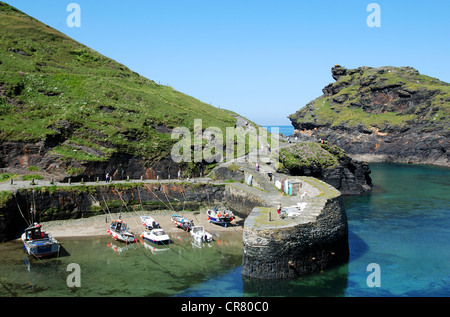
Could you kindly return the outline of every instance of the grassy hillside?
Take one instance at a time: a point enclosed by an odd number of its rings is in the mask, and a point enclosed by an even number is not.
[[[169,131],[178,126],[193,127],[194,119],[202,119],[204,128],[212,126],[218,127],[225,131],[226,126],[234,126],[236,121],[230,114],[177,91],[170,87],[159,85],[152,81],[143,77],[120,64],[79,43],[50,27],[0,1],[0,143],[9,142],[37,143],[41,141],[52,148],[52,152],[66,158],[84,161],[105,161],[114,153],[124,153],[152,160],[169,155],[172,142]]]

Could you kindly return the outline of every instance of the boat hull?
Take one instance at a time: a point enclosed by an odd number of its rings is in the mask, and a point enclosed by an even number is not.
[[[165,245],[170,244],[170,239],[163,240],[155,239],[149,237],[145,237],[144,235],[144,240],[148,241],[155,244],[161,245]]]
[[[114,240],[120,241],[126,243],[135,243],[137,240],[134,235],[132,235],[124,233],[119,233],[112,230],[108,230],[107,232],[109,233]]]
[[[216,218],[214,217],[209,216],[209,222],[216,224],[221,225],[225,227],[226,227],[231,224],[231,220],[229,219]]]
[[[159,244],[164,245],[170,244],[170,237],[162,230],[164,229],[153,229],[155,230],[148,231],[141,234],[141,238],[155,244]]]
[[[224,211],[223,213],[217,210],[208,210],[207,213],[208,219],[210,223],[221,225],[225,227],[226,227],[231,224],[232,220],[234,219],[234,215],[229,211]]]
[[[39,258],[44,257],[48,257],[53,256],[58,253],[58,252],[60,248],[60,244],[57,242],[51,240],[33,241],[24,241],[24,237],[22,240],[25,251],[30,255],[31,255],[35,256]]]

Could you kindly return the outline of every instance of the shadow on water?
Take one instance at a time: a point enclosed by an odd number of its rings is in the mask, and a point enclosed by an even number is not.
[[[369,247],[360,236],[357,235],[353,230],[349,229],[349,241],[350,261],[352,261],[357,260],[369,251]]]
[[[243,278],[243,288],[245,296],[252,296],[256,297],[260,296],[265,297],[270,296],[279,297],[277,296],[286,297],[343,297],[347,288],[348,282],[348,264],[342,264],[342,265],[334,267],[318,273],[308,276],[290,280],[263,280]]]

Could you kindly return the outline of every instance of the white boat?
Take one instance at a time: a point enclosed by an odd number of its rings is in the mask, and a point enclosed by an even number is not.
[[[133,243],[137,241],[137,240],[133,233],[129,232],[129,228],[126,223],[121,220],[119,216],[119,219],[113,220],[111,224],[109,229],[107,231],[111,236],[113,239],[127,243]]]
[[[158,222],[154,221],[156,220],[150,216],[140,216],[140,218],[144,227],[147,229],[151,230],[153,229],[157,229],[161,228]]]
[[[144,239],[156,244],[161,244],[165,245],[170,244],[170,237],[163,231],[165,230],[158,228],[160,229],[153,229],[148,231],[144,231],[141,235],[141,238],[145,238]]]
[[[190,232],[192,237],[195,239],[199,241],[206,242],[211,242],[212,240],[212,235],[209,233],[205,231],[203,226],[195,226],[193,227],[192,227]]]
[[[39,258],[53,255],[57,253],[60,249],[60,245],[58,241],[54,238],[46,231],[42,231],[42,225],[35,222],[34,224],[25,229],[25,230],[21,237],[25,249],[29,255],[33,255]]]

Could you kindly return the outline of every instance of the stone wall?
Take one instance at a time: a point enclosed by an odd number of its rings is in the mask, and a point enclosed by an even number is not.
[[[224,205],[228,208],[232,210],[235,214],[245,219],[248,216],[255,206],[266,206],[268,207],[272,205],[264,199],[261,195],[262,193],[259,189],[255,189],[242,184],[228,184],[225,189],[223,199],[224,197]]]

